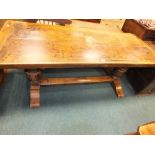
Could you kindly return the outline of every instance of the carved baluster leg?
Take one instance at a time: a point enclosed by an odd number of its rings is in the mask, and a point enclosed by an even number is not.
[[[40,87],[41,71],[39,70],[26,70],[26,73],[27,77],[30,81],[30,106],[31,108],[35,107],[39,107],[40,105]]]
[[[125,73],[127,70],[127,68],[116,68],[118,69],[114,69],[113,76],[117,77],[118,78],[122,77]]]
[[[3,83],[5,78],[5,74],[4,69],[0,69],[0,84],[2,84]]]
[[[120,80],[119,78],[122,76],[123,76],[123,75],[127,70],[127,68],[118,68],[114,70],[113,75],[113,81],[114,79],[113,84],[114,88],[118,97],[123,97],[124,95]]]

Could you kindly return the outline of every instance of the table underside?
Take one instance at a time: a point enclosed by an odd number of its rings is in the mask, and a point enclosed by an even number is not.
[[[25,71],[27,78],[30,82],[30,107],[32,108],[41,106],[40,105],[40,88],[43,86],[63,85],[78,84],[87,84],[104,83],[108,83],[106,82],[112,83],[112,85],[116,93],[116,94],[119,98],[124,96],[124,95],[120,80],[119,78],[127,71],[127,68],[103,68],[103,72],[107,73],[106,74],[105,76],[101,76],[83,77],[69,77],[61,78],[63,77],[55,78],[45,78],[43,75],[44,70],[42,69],[26,69]],[[0,84],[2,84],[4,82],[5,76],[6,75],[3,69],[0,69]],[[51,69],[51,73],[52,75],[52,71]]]

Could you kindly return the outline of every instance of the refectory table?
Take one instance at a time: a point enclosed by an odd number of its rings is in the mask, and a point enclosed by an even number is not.
[[[65,26],[53,25],[55,26],[48,25],[44,25],[33,23],[14,21],[9,20],[5,22],[5,23],[0,32],[0,82],[2,78],[3,80],[4,69],[24,69],[28,79],[30,80],[30,107],[36,107],[40,106],[40,86],[67,84],[94,83],[98,83],[109,82],[113,83],[114,88],[118,97],[123,97],[123,92],[119,78],[126,72],[128,67],[155,67],[155,51],[142,41],[132,34],[108,32],[96,27],[96,29],[84,27],[81,28],[77,26],[71,25]],[[42,72],[44,72],[44,69],[61,68],[76,68],[84,67],[82,68],[91,67],[101,67],[105,69],[107,74],[106,76],[94,77],[90,77],[50,78],[46,78],[42,76]],[[112,72],[107,69],[113,68]]]

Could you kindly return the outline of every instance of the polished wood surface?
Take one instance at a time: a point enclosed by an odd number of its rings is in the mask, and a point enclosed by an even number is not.
[[[110,29],[107,29],[107,26],[105,29],[105,25],[101,24],[98,24],[85,21],[73,20],[72,21],[71,26],[78,27],[79,28],[83,28],[96,30],[100,30],[106,32],[104,31],[108,32],[112,32],[116,33],[118,32],[111,30],[113,29],[108,30]]]
[[[150,122],[152,123],[149,123],[142,125],[138,128],[138,133],[141,135],[155,135],[155,122]]]
[[[135,132],[129,133],[126,135],[155,135],[155,122],[153,122],[155,121],[151,122],[138,126],[137,131]]]
[[[139,67],[150,66],[155,67],[155,52],[147,45],[142,41],[135,36],[131,34],[116,33],[104,32],[104,30],[99,29],[81,28],[74,26],[52,26],[30,23],[14,21],[7,21],[4,25],[1,31],[2,37],[1,36],[0,63],[0,68],[44,68],[67,67],[93,66],[108,67],[123,67],[127,66],[130,67],[135,66]]]

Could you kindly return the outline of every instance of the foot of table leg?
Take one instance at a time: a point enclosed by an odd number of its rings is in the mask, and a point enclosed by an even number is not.
[[[36,84],[32,82],[31,81],[30,92],[30,107],[32,108],[41,106],[40,105],[40,86],[37,82]]]
[[[122,75],[123,77],[123,73],[124,75],[127,70],[127,68],[118,68],[114,70],[113,75],[113,80],[114,78],[113,82],[114,88],[116,93],[119,98],[124,96],[124,93],[122,88],[121,83],[119,79]]]
[[[0,83],[1,85],[4,81],[5,77],[5,73],[3,69],[0,69]]]
[[[26,72],[27,78],[31,81],[30,85],[31,83],[30,90],[30,107],[32,108],[41,106],[40,105],[40,85],[41,71],[39,70],[26,70]]]
[[[124,96],[124,93],[119,79],[114,79],[113,84],[115,91],[119,99],[120,98]]]

